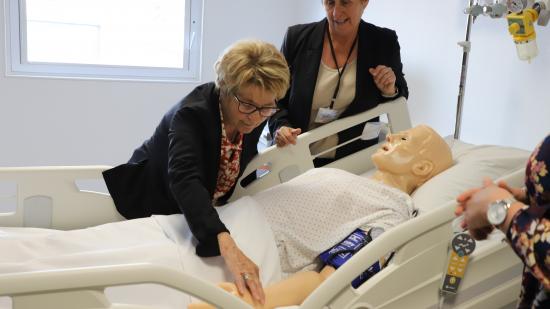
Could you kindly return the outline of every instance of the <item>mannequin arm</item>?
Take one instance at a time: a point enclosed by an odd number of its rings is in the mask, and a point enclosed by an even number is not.
[[[252,305],[257,309],[270,309],[278,307],[296,305],[300,305],[307,297],[314,290],[329,276],[336,270],[330,266],[325,266],[320,272],[310,271],[298,272],[287,278],[270,286],[265,289],[266,297],[266,302],[264,306],[253,302],[250,294],[248,291],[243,295],[238,294],[236,286],[232,283],[221,283],[219,286],[225,290],[241,298],[246,302]],[[205,303],[190,304],[187,309],[214,309],[214,307]]]

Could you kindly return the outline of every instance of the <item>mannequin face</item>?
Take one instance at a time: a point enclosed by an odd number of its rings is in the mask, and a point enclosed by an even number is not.
[[[386,143],[376,152],[372,156],[373,162],[380,172],[396,176],[416,176],[422,178],[429,178],[437,165],[448,167],[449,162],[451,162],[450,153],[448,147],[437,133],[428,127],[424,126],[418,126],[402,132],[391,134],[386,137]]]

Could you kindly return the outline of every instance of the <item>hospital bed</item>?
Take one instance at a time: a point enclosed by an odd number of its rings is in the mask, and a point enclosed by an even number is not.
[[[496,146],[476,146],[449,139],[456,165],[430,180],[413,194],[413,198],[420,211],[417,217],[387,232],[369,244],[311,294],[299,308],[435,308],[439,306],[458,308],[494,308],[513,304],[519,295],[521,262],[502,240],[504,235],[496,233],[487,241],[478,242],[456,297],[441,299],[439,291],[453,233],[452,226],[455,196],[463,190],[480,184],[482,176],[505,179],[512,185],[521,186],[523,181],[523,171],[528,155],[528,151]],[[129,304],[112,304],[103,291],[108,287],[132,284],[155,283],[201,298],[221,308],[250,308],[241,301],[202,279],[177,270],[146,264],[123,264],[93,267],[0,274],[0,296],[11,296],[13,308],[147,308]],[[49,228],[67,230],[87,227],[122,220],[108,195],[79,189],[76,183],[101,178],[101,173],[107,166],[76,167],[0,168],[0,184],[8,183],[13,194],[0,193],[0,204],[7,201],[16,205],[15,212],[0,214],[0,226]],[[315,155],[310,154],[309,145],[320,139],[379,116],[385,119],[392,133],[410,128],[411,124],[405,100],[401,98],[358,115],[339,120],[299,136],[297,145],[281,149],[269,148],[251,162],[243,175],[256,174],[256,180],[244,187],[239,181],[232,200],[261,191],[299,175],[312,168]],[[373,167],[369,156],[378,148],[374,146],[334,162],[327,166],[344,169],[359,175],[368,174]],[[351,288],[350,281],[391,250],[396,252],[388,266],[357,289]]]

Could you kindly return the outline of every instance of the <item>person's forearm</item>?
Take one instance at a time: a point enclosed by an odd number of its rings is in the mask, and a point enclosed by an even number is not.
[[[510,227],[510,225],[517,212],[521,210],[524,205],[523,203],[517,201],[512,204],[508,210],[508,212],[505,220],[504,223],[497,227],[504,233],[505,234],[506,234]]]
[[[266,303],[264,307],[257,307],[260,308],[275,308],[285,306],[299,305],[324,281],[324,277],[320,273],[313,271],[302,271],[304,272],[299,272],[291,276],[284,280],[274,284],[267,288],[266,289]]]
[[[222,232],[217,235],[219,245],[220,253],[222,257],[226,256],[230,251],[236,248],[236,244],[231,236],[228,232]]]

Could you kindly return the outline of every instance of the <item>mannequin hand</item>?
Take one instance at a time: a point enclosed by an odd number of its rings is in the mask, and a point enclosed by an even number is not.
[[[388,96],[393,96],[396,92],[396,85],[395,87],[396,78],[395,74],[392,69],[392,68],[381,65],[379,65],[375,68],[370,68],[369,71],[373,77],[375,84],[382,94]]]
[[[482,187],[469,190],[458,196],[457,201],[459,204],[455,210],[456,215],[464,214],[464,220],[462,223],[462,227],[468,229],[473,238],[479,240],[486,239],[488,235],[494,228],[487,220],[487,215],[488,205],[492,202],[502,199],[506,199],[511,197],[511,193],[497,186],[489,179],[485,179]]]
[[[247,290],[243,295],[239,295],[236,285],[232,283],[227,282],[223,282],[218,284],[218,286],[229,293],[234,295],[240,298],[247,303],[251,305],[254,305],[255,303],[252,298],[252,296]],[[193,303],[189,305],[188,304],[188,309],[215,309],[215,307],[209,304],[205,303]]]
[[[283,147],[289,144],[293,144],[294,145],[296,144],[296,140],[298,135],[302,133],[300,128],[292,128],[284,126],[281,126],[277,131],[275,136],[275,140],[278,147]]]
[[[507,183],[504,181],[499,181],[498,184],[499,187],[504,189],[511,193],[517,201],[527,202],[527,198],[525,188],[521,188],[509,187]]]
[[[255,301],[261,304],[265,304],[265,296],[259,277],[259,267],[253,262],[238,248],[230,234],[225,232],[218,234],[218,238],[221,254],[229,270],[233,276],[240,295],[246,295],[248,289],[251,293]],[[248,277],[245,281],[245,273]]]

